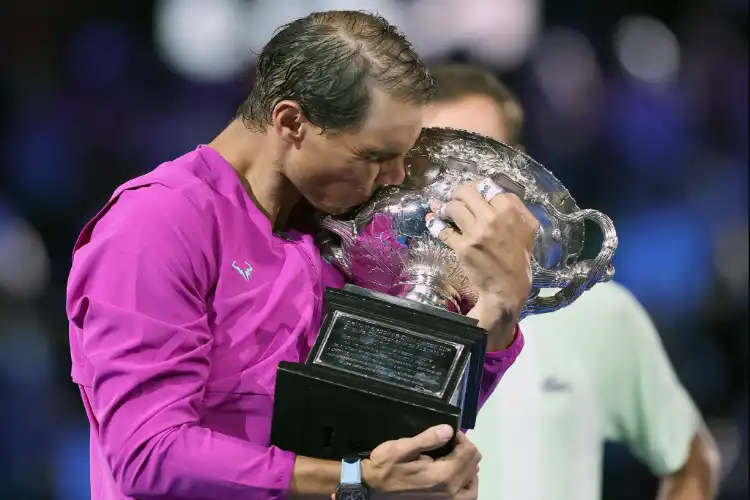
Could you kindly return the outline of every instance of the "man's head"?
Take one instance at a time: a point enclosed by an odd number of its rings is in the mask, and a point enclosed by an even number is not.
[[[438,66],[430,69],[437,87],[436,92],[427,114],[425,126],[455,128],[481,134],[512,145],[518,144],[523,123],[523,111],[517,98],[490,72],[474,66],[454,64]]]
[[[291,183],[315,208],[331,213],[342,212],[368,199],[374,189],[383,185],[400,183],[403,179],[403,156],[415,142],[421,130],[424,105],[433,93],[433,80],[403,35],[382,17],[356,11],[333,11],[312,14],[283,26],[262,50],[258,60],[255,86],[250,96],[237,112],[247,127],[273,136],[280,170]]]

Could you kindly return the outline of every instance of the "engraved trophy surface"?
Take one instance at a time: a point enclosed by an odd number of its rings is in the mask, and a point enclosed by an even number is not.
[[[431,198],[448,201],[454,188],[470,181],[489,178],[505,191],[517,194],[540,222],[532,259],[533,287],[521,316],[552,311],[568,305],[590,287],[613,276],[611,261],[618,240],[609,217],[593,210],[580,210],[568,192],[550,172],[526,155],[506,145],[474,133],[443,128],[424,129],[419,139],[406,158],[406,180],[402,186],[382,188],[369,202],[348,214],[322,218],[319,242],[323,256],[342,271],[349,283],[343,290],[327,289],[324,296],[325,318],[310,354],[304,363],[281,362],[277,371],[271,444],[302,455],[330,459],[368,451],[384,441],[412,436],[436,424],[450,424],[455,430],[473,428],[476,419],[486,346],[486,334],[466,314],[478,297],[452,251],[428,232],[425,220]],[[578,260],[584,243],[584,222],[586,218],[598,224],[604,235],[602,247],[594,260]],[[562,289],[550,297],[540,297],[539,290],[550,287]],[[455,441],[429,454],[437,457],[451,451]]]

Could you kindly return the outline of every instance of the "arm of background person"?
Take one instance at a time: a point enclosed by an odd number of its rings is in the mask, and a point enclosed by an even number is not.
[[[290,488],[303,492],[330,494],[338,482],[340,468],[338,463],[309,459],[272,447],[266,447],[201,427],[201,402],[210,368],[208,355],[214,341],[208,327],[205,297],[211,292],[212,241],[205,231],[208,214],[203,214],[182,195],[158,184],[125,192],[94,228],[91,237],[77,248],[68,288],[68,316],[77,333],[91,375],[88,383],[82,383],[90,410],[97,422],[99,444],[116,483],[126,496],[145,499],[172,498],[211,500],[282,498]]]
[[[658,500],[694,500],[713,499],[717,495],[720,467],[719,454],[715,443],[706,426],[702,424],[692,441],[689,454],[684,466],[677,471],[662,478],[658,496]]]
[[[600,350],[603,354],[598,362],[599,396],[603,404],[608,438],[626,444],[637,458],[646,463],[654,474],[662,478],[659,500],[704,500],[713,498],[716,492],[718,469],[718,453],[697,409],[689,395],[678,379],[665,351],[659,335],[647,312],[628,291],[616,284],[607,285],[607,293],[596,317],[602,322],[604,333]]]

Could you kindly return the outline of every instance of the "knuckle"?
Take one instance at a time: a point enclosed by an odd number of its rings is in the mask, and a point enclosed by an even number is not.
[[[453,200],[451,201],[450,201],[445,204],[443,209],[446,214],[446,215],[450,216],[456,212],[457,206],[459,202]]]
[[[451,498],[456,496],[461,490],[462,485],[458,481],[454,480],[451,483],[447,485],[447,491],[446,491]]]
[[[471,246],[471,242],[460,242],[454,241],[451,247],[453,251],[458,259],[460,261],[464,260],[468,253]]]
[[[505,198],[508,204],[513,207],[523,207],[525,206],[522,198],[515,193],[511,192],[507,192]]]
[[[502,221],[501,211],[497,209],[494,209],[489,211],[485,221],[487,226],[496,226]]]
[[[495,237],[498,233],[497,223],[488,223],[488,224],[481,226],[476,232],[474,240],[475,246],[484,246]]]
[[[522,199],[513,193],[508,193],[507,197],[506,199],[508,203],[513,209],[518,210],[525,211],[526,207]]]
[[[481,231],[477,231],[465,237],[463,244],[459,245],[454,249],[459,256],[464,256],[472,250],[478,248],[482,246],[483,242],[481,235]]]
[[[521,200],[515,193],[507,191],[503,193],[503,197],[502,198],[505,203],[511,206],[517,205]]]
[[[523,201],[514,193],[504,193],[502,197],[502,202],[508,210],[512,210],[516,211],[520,209],[525,208]]]
[[[464,184],[455,188],[453,192],[453,198],[459,198],[465,195],[468,189],[474,189],[468,184]]]
[[[449,476],[442,471],[438,471],[433,474],[429,481],[432,485],[433,489],[440,491],[446,491],[449,486]]]
[[[451,231],[447,229],[442,231],[438,234],[438,238],[443,242],[447,244],[448,243],[449,243],[451,239],[452,231]]]
[[[526,206],[521,203],[519,204],[514,204],[511,209],[513,215],[521,221],[524,222],[530,217],[533,217],[529,211]]]
[[[512,200],[508,197],[512,195],[506,193],[502,193],[494,197],[491,204],[498,212],[502,213],[506,212],[511,209],[513,205]]]

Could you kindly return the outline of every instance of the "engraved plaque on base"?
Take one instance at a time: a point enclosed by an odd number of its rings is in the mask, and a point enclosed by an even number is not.
[[[281,363],[278,368],[271,438],[272,444],[300,455],[337,460],[354,453],[367,453],[382,442],[415,435],[434,425],[449,424],[455,429],[473,428],[477,412],[479,391],[486,346],[486,333],[477,327],[474,320],[433,307],[348,285],[344,290],[326,289],[326,317],[306,363]],[[451,451],[454,442],[430,454],[440,456]]]

